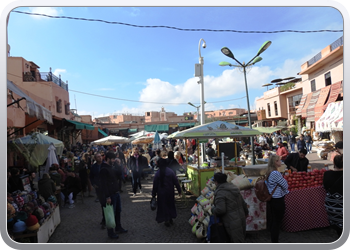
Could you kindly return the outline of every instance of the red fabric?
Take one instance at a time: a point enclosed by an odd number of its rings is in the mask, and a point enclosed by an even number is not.
[[[329,226],[329,223],[324,203],[326,195],[326,192],[323,187],[319,187],[307,188],[302,190],[290,191],[290,193],[285,196],[285,200],[286,208],[284,219],[282,225],[282,229],[287,232],[294,232],[308,230],[315,228],[325,227]]]

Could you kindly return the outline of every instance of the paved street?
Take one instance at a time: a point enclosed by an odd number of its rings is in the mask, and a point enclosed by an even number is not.
[[[131,183],[127,183],[121,196],[122,200],[122,226],[130,231],[126,234],[119,235],[119,239],[113,241],[107,237],[106,229],[101,229],[99,224],[102,217],[102,211],[99,203],[96,203],[94,197],[84,198],[84,203],[78,200],[75,208],[71,209],[67,207],[61,209],[61,222],[51,237],[48,243],[153,243],[201,243],[191,232],[191,227],[188,221],[191,215],[190,210],[194,203],[196,197],[187,195],[188,207],[184,207],[184,204],[177,198],[177,208],[178,216],[174,221],[174,225],[169,228],[162,224],[158,224],[155,220],[156,212],[150,209],[149,202],[151,195],[152,184],[153,178],[147,180],[143,180],[143,193],[132,198]],[[329,228],[320,228],[301,232],[293,233],[281,232],[280,239],[280,243],[329,243],[334,242],[337,238],[336,234]],[[269,243],[270,235],[268,231],[264,230],[258,232],[248,233],[246,241],[249,243]],[[323,167],[324,162],[330,164],[331,162],[318,159],[315,153],[307,155],[310,160],[312,166],[318,168]]]

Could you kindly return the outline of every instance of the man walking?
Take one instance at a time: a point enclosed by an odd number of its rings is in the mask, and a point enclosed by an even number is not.
[[[294,134],[292,133],[294,132],[290,132],[290,135],[288,137],[288,141],[290,145],[291,151],[291,152],[295,151],[295,147],[296,139]]]
[[[101,228],[104,229],[105,229],[105,220],[103,208],[103,203],[101,200],[101,189],[100,180],[99,176],[102,163],[103,163],[103,160],[101,154],[99,152],[94,155],[95,161],[96,162],[92,165],[90,173],[90,178],[91,184],[95,189],[96,194],[97,198],[95,201],[96,202],[100,202],[101,206],[102,214]]]
[[[101,202],[105,208],[107,204],[113,206],[114,216],[116,226],[115,229],[111,228],[107,228],[108,237],[114,239],[120,238],[117,234],[126,233],[129,231],[121,227],[121,217],[120,219],[121,209],[120,188],[120,184],[122,172],[120,167],[113,167],[116,157],[115,153],[109,152],[106,155],[106,162],[102,163],[100,173],[101,197]]]
[[[139,149],[136,147],[133,148],[133,152],[132,154],[128,160],[127,165],[129,170],[132,174],[132,178],[133,196],[136,196],[136,193],[138,186],[140,190],[140,193],[142,193],[141,179],[143,171],[144,168],[148,166],[148,162],[147,158],[143,156],[139,153]]]

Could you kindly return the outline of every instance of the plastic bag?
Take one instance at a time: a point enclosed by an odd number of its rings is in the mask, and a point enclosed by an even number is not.
[[[106,204],[106,207],[103,207],[104,214],[106,223],[106,227],[109,229],[114,229],[116,226],[114,213],[113,206],[108,204]]]

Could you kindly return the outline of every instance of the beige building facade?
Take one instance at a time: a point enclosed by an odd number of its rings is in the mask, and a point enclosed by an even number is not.
[[[298,74],[301,78],[296,78],[298,81],[288,88],[281,86],[277,86],[267,91],[265,91],[263,97],[259,98],[256,102],[258,117],[258,127],[265,121],[269,121],[272,126],[276,126],[278,121],[286,120],[288,125],[297,124],[299,133],[302,127],[306,127],[313,130],[316,122],[324,112],[329,103],[342,99],[343,73],[343,37],[341,37],[329,45],[308,61],[301,65],[301,70]]]

